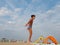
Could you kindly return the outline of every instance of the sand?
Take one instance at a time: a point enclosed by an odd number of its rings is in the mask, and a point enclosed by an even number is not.
[[[29,43],[17,42],[0,42],[0,45],[34,45],[33,43]],[[36,45],[51,45],[53,44],[34,44]],[[60,45],[59,43],[58,45]]]
[[[7,42],[0,42],[0,45],[33,45],[35,44],[27,43],[23,43],[17,42],[19,43],[15,42],[9,42],[11,43]]]

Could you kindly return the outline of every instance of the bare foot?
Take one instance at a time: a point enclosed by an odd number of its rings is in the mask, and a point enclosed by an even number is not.
[[[31,43],[33,41],[29,41],[28,39],[27,43]]]

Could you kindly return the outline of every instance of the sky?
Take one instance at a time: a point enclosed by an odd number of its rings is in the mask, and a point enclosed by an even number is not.
[[[33,29],[32,32],[33,30],[32,41],[34,41],[40,37],[42,34],[45,38],[46,37],[50,35],[53,36],[58,40],[56,41],[60,42],[59,38],[60,40],[60,34],[59,36],[60,32],[60,0],[0,0],[0,39],[3,38],[11,39],[20,40],[27,40],[29,35],[29,32],[27,31],[27,27],[25,27],[25,25],[28,21],[29,20],[31,15],[33,14],[37,16],[36,17],[33,24]]]

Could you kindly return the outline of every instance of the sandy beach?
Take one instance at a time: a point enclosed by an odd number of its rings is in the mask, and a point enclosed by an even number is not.
[[[33,45],[35,44],[27,43],[21,43],[23,42],[19,43],[21,42],[16,43],[18,42],[9,42],[11,43],[7,42],[0,42],[0,45]]]
[[[37,44],[29,43],[17,42],[0,42],[0,45],[55,45],[53,44]],[[60,45],[59,43],[58,45]]]

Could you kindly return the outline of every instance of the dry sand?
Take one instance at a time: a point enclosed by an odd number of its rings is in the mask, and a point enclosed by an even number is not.
[[[35,44],[27,43],[23,43],[17,42],[19,43],[15,42],[9,42],[11,43],[7,42],[0,42],[0,45],[33,45]]]
[[[35,45],[31,43],[26,43],[20,42],[0,42],[0,45]],[[46,45],[46,44],[39,44],[42,45]],[[49,44],[51,45],[53,44]],[[60,45],[59,43],[58,45]],[[50,45],[48,44],[47,45]]]

